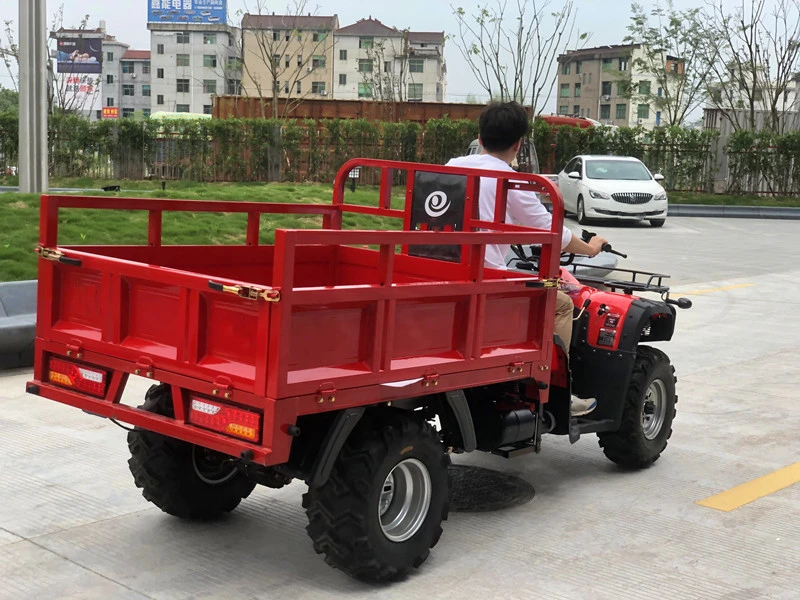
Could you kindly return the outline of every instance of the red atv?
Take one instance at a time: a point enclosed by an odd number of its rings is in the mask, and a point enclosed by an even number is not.
[[[608,457],[624,466],[643,467],[658,459],[670,434],[676,397],[672,369],[665,354],[640,343],[671,338],[676,312],[659,275],[649,275],[647,281],[580,281],[558,269],[564,209],[557,188],[542,176],[385,161],[359,160],[345,164],[336,179],[332,205],[42,196],[35,371],[26,391],[135,427],[128,435],[130,469],[145,498],[167,513],[184,519],[210,519],[235,509],[259,484],[277,489],[298,478],[309,486],[303,501],[315,550],[330,564],[360,579],[376,582],[396,580],[423,563],[440,538],[448,510],[449,454],[482,450],[510,457],[540,449],[544,433],[569,435],[596,432]],[[68,246],[57,244],[60,212],[73,208],[143,211],[147,216],[146,245]],[[503,215],[509,190],[547,192],[553,201],[553,226],[546,232],[478,218],[480,177],[498,179],[496,214]],[[167,213],[237,214],[246,228],[240,244],[178,246],[163,243],[163,216]],[[487,244],[539,246],[537,272],[485,268],[484,257]],[[348,205],[344,191],[351,168],[375,168],[381,173],[378,206]],[[575,300],[577,325],[573,339],[554,343],[553,329],[558,275]],[[274,245],[259,242],[263,214],[295,214],[321,218],[322,230],[276,230]],[[139,408],[122,403],[122,395],[130,374],[155,381]],[[369,215],[398,221],[396,231],[346,230],[347,216]],[[570,417],[570,392],[598,398],[598,408],[584,419]],[[404,180],[404,197],[398,203],[391,187]],[[662,301],[639,299],[639,292],[661,292]],[[572,342],[570,364],[564,342]]]

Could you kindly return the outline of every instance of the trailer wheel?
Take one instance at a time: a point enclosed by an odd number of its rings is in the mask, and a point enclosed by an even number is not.
[[[215,518],[236,508],[253,490],[256,483],[245,476],[228,456],[199,446],[136,427],[128,436],[128,444],[131,455],[128,464],[137,487],[141,488],[143,497],[167,513],[180,518],[206,520]],[[143,409],[166,416],[173,416],[170,387],[165,384],[150,387],[146,395]]]
[[[618,432],[598,434],[599,442],[605,455],[612,461],[626,468],[644,468],[655,462],[666,447],[672,432],[672,423],[676,413],[677,396],[675,390],[676,378],[668,356],[660,350],[646,346],[639,346],[631,380],[623,407],[622,424]]]
[[[448,466],[450,462],[436,432],[428,423],[405,411],[390,409],[364,417],[345,444],[326,483],[310,490],[303,498],[309,521],[307,529],[316,552],[324,555],[327,563],[358,579],[369,582],[386,582],[400,579],[424,562],[442,534],[441,523],[448,515]]]

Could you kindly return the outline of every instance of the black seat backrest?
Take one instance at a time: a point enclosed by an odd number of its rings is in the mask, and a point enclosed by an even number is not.
[[[412,202],[410,230],[457,231],[463,231],[467,180],[467,176],[421,172],[415,172]],[[453,262],[461,262],[461,246],[418,246],[409,247],[409,255],[445,260]]]

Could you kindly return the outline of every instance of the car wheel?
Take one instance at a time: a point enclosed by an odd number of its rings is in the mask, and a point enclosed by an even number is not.
[[[577,209],[576,213],[577,217],[577,222],[580,224],[587,224],[590,220],[586,217],[585,210],[584,201],[582,197],[583,196],[579,196],[577,202]]]
[[[652,227],[662,227],[665,223],[665,219],[652,219],[648,221]]]

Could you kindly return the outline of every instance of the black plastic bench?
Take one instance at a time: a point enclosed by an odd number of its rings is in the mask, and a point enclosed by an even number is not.
[[[7,282],[0,282],[0,369],[13,368],[31,366],[33,362],[33,357],[36,317],[37,280],[31,281]]]

